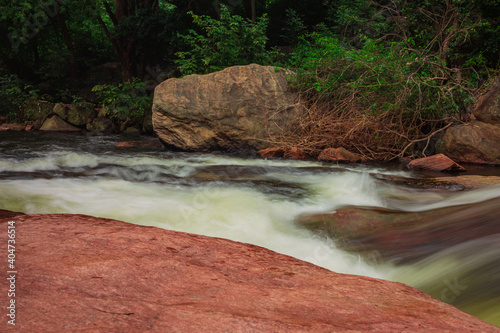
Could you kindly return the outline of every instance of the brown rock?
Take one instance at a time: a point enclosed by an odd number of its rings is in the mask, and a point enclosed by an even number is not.
[[[51,116],[53,117],[46,119],[40,129],[42,131],[78,131],[82,130],[68,123],[56,115]]]
[[[454,126],[448,128],[443,136],[436,145],[436,149],[438,153],[442,153],[446,155],[450,158],[458,162],[469,163],[483,164],[500,165],[500,125],[489,124],[478,121],[473,121],[468,123]]]
[[[125,141],[119,142],[114,146],[119,147],[163,147],[163,144],[157,139],[152,139],[152,140],[132,141]]]
[[[443,154],[439,154],[413,160],[406,166],[412,170],[418,170],[441,171],[465,171],[465,168],[464,168]]]
[[[477,120],[488,123],[500,121],[500,78],[497,78],[496,80],[490,88],[479,100],[473,112],[474,115]]]
[[[322,151],[318,157],[318,161],[333,162],[350,163],[365,162],[365,159],[359,155],[350,152],[341,146],[340,148],[327,148]]]
[[[157,332],[312,332],[357,331],[393,332],[399,331],[442,332],[499,332],[497,328],[406,285],[366,277],[338,274],[302,261],[255,246],[222,239],[188,234],[80,215],[26,215],[16,217],[18,278],[16,286],[16,327],[10,327],[5,319],[0,322],[0,331],[35,332],[140,332],[144,331]],[[7,290],[8,280],[1,279],[1,290]],[[0,241],[6,245],[7,233],[0,234]],[[7,271],[5,260],[3,271]]]
[[[25,130],[26,126],[25,124],[11,123],[5,123],[0,125],[0,131],[21,131]]]
[[[281,134],[286,124],[297,118],[303,109],[296,101],[296,95],[288,90],[287,76],[293,73],[285,70],[278,70],[274,67],[252,64],[247,66],[236,66],[227,68],[222,71],[205,75],[189,75],[179,79],[173,78],[163,82],[155,88],[153,104],[153,127],[156,134],[166,145],[189,151],[203,151],[218,150],[233,151],[256,150],[267,148],[271,139]]]

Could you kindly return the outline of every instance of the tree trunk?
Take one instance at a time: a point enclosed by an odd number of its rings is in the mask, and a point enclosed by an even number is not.
[[[256,21],[256,5],[255,1],[257,0],[250,0],[251,2],[251,18],[253,23],[257,22]]]
[[[78,73],[76,63],[76,56],[71,36],[67,27],[66,22],[64,18],[59,11],[56,15],[57,22],[62,34],[64,42],[67,48],[70,55],[70,72],[72,79],[78,79]]]

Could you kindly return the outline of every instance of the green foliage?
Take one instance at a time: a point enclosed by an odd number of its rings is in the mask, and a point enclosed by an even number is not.
[[[122,118],[129,117],[133,119],[138,119],[144,116],[145,111],[151,108],[152,100],[150,96],[148,96],[145,85],[143,82],[136,78],[131,81],[115,85],[109,84],[101,85],[97,85],[92,88],[92,91],[96,92],[98,96],[102,101],[102,105],[107,109],[107,115],[116,116]]]
[[[5,116],[10,120],[21,120],[17,118],[21,107],[24,103],[31,95],[36,94],[36,90],[32,90],[31,86],[25,84],[18,76],[14,75],[4,75],[0,77],[0,115]]]
[[[225,6],[221,6],[220,19],[215,19],[208,16],[198,16],[190,12],[194,22],[202,32],[190,30],[188,35],[179,35],[189,50],[177,53],[179,58],[176,62],[180,71],[184,74],[207,73],[217,71],[229,66],[238,65],[244,65],[252,63],[269,64],[271,60],[271,53],[265,50],[267,38],[265,33],[268,21],[265,15],[257,19],[255,23],[236,15],[232,15]]]
[[[387,112],[407,113],[411,117],[416,113],[425,118],[437,118],[462,112],[473,99],[470,91],[478,85],[476,74],[464,72],[460,73],[449,70],[440,63],[439,57],[420,53],[407,47],[409,41],[393,43],[388,47],[371,39],[365,39],[362,49],[357,49],[343,43],[338,39],[313,33],[303,40],[292,56],[290,66],[296,69],[299,74],[293,84],[299,90],[305,92],[312,98],[316,96],[333,104],[348,101],[352,107],[362,108],[366,112],[380,114]]]

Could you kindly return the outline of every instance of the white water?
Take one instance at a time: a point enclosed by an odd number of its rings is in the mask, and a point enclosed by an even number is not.
[[[456,193],[411,189],[376,180],[372,174],[395,175],[401,177],[415,177],[412,173],[367,166],[345,167],[315,162],[249,159],[207,154],[170,153],[160,149],[133,150],[113,148],[119,138],[109,137],[57,136],[7,137],[0,141],[0,208],[28,213],[76,213],[116,219],[133,223],[211,236],[221,237],[254,244],[310,262],[333,271],[401,281],[418,287],[430,283],[429,278],[438,288],[436,299],[447,287],[448,279],[458,276],[455,270],[465,267],[450,253],[441,253],[411,266],[394,267],[375,260],[366,261],[358,255],[337,249],[333,241],[315,234],[294,224],[294,219],[302,214],[328,212],[347,205],[384,207],[408,211],[417,211],[483,201],[500,196],[500,187]],[[491,268],[492,258],[500,258],[497,250],[484,261]],[[498,315],[496,308],[489,305],[487,318]],[[442,270],[447,270],[449,278],[443,278]],[[462,252],[466,244],[457,248]],[[477,243],[475,251],[482,251]]]

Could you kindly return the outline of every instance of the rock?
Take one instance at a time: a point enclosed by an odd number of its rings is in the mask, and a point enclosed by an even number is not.
[[[83,102],[81,103],[67,104],[59,103],[54,106],[53,112],[69,123],[76,126],[83,126],[92,121],[96,116],[96,112],[94,106],[89,103]]]
[[[257,154],[263,158],[280,158],[300,160],[304,160],[310,157],[299,148],[295,147],[290,148],[286,147],[276,147],[274,148],[266,148],[258,151]]]
[[[479,100],[473,112],[474,115],[477,120],[488,123],[500,121],[500,77],[496,79],[496,80],[490,88]]]
[[[324,233],[333,238],[338,240],[338,246],[346,250],[358,252],[368,255],[376,250],[382,259],[391,261],[396,264],[400,264],[421,259],[452,246],[500,232],[500,211],[498,207],[500,203],[500,197],[478,203],[435,209],[419,212],[406,212],[375,208],[348,207],[337,210],[333,213],[306,215],[298,218],[296,222],[301,225],[314,231]]]
[[[81,129],[74,126],[68,123],[56,115],[51,116],[53,117],[47,119],[40,128],[41,131],[80,131]]]
[[[440,177],[434,178],[436,181],[451,184],[456,184],[464,186],[468,189],[477,189],[490,186],[500,185],[500,176],[492,176],[470,175],[459,175],[461,176],[447,177]]]
[[[280,135],[286,125],[299,116],[304,108],[296,102],[296,95],[288,90],[287,76],[293,73],[286,70],[276,70],[275,67],[252,64],[247,66],[236,66],[227,68],[222,71],[205,75],[189,75],[179,79],[173,78],[163,82],[155,88],[153,104],[153,127],[156,134],[167,146],[188,151],[203,151],[220,150],[232,152],[253,151],[267,148],[271,139]]]
[[[443,154],[439,154],[413,160],[407,165],[408,169],[415,170],[443,171],[465,171],[465,168],[464,168]]]
[[[114,131],[115,130],[115,126],[112,120],[108,118],[104,117],[96,117],[98,118],[94,118],[91,122],[86,125],[86,129],[89,131],[94,132],[99,132],[110,133]]]
[[[132,141],[125,141],[119,142],[114,146],[119,147],[163,147],[163,144],[157,139],[152,139],[152,140]]]
[[[4,123],[0,125],[0,131],[21,131],[25,130],[26,126],[26,124],[12,123]]]
[[[483,164],[500,165],[500,125],[489,124],[478,121],[473,121],[465,124],[457,125],[451,127],[446,130],[443,136],[436,145],[436,152],[445,154],[450,158],[458,162],[467,163]]]
[[[19,270],[16,286],[16,332],[75,332],[82,331],[105,332],[257,332],[313,332],[358,331],[394,332],[398,331],[445,332],[498,332],[498,328],[403,284],[365,277],[335,273],[291,257],[256,246],[222,239],[189,234],[81,215],[56,214],[52,215],[27,215],[15,217],[17,233],[16,248],[20,251],[15,263]],[[5,278],[0,281],[1,290],[7,290],[9,282]],[[0,330],[7,333],[7,319],[0,322]],[[7,244],[7,232],[1,232],[0,240],[3,244]]]
[[[357,154],[349,152],[349,151],[342,147],[338,148],[327,148],[322,151],[318,157],[318,161],[333,162],[350,163],[367,162],[364,158]]]

